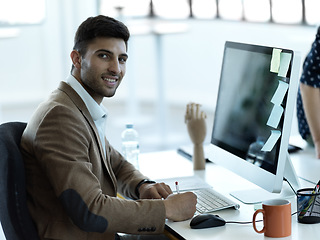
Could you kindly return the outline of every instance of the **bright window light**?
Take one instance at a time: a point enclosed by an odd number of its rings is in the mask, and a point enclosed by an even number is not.
[[[301,23],[302,19],[302,4],[301,0],[272,0],[272,14],[274,22],[278,23],[291,24],[297,23]]]
[[[9,25],[32,24],[37,24],[43,21],[45,17],[45,1],[43,0],[0,0],[0,25]]]
[[[120,15],[124,17],[145,17],[149,16],[150,12],[150,0],[134,0],[136,1],[128,0],[100,0],[100,13],[108,16],[115,17],[119,17]]]
[[[242,20],[253,22],[269,22],[271,18],[275,23],[286,24],[297,24],[302,23],[303,11],[303,3],[305,6],[305,19],[307,24],[312,25],[320,25],[320,16],[319,12],[320,6],[320,0],[191,0],[152,0],[153,8],[153,12],[156,17],[168,19],[185,19],[190,17],[190,8],[192,11],[193,17],[199,19],[212,19],[216,18],[219,12],[219,18],[229,20],[233,20],[237,21]],[[151,0],[100,0],[100,13],[106,15],[113,17],[149,17],[151,10]],[[19,22],[21,17],[26,13],[25,9],[35,12],[34,7],[36,4],[40,9],[44,4],[45,0],[0,0],[0,24],[4,22]],[[44,19],[44,10],[41,15],[37,10],[35,14],[29,14],[27,22],[35,22],[35,19]],[[18,9],[13,7],[24,5]],[[15,10],[8,11],[10,8]]]
[[[121,14],[123,13],[123,8],[125,7],[125,3],[122,2],[124,1],[108,0],[100,0],[100,14],[116,18],[117,17]]]
[[[211,19],[216,17],[217,13],[217,11],[216,0],[193,0],[192,3],[192,11],[193,15],[195,18],[204,19]]]
[[[305,6],[306,16],[306,20],[307,24],[314,25],[319,25],[320,23],[320,16],[319,12],[320,8],[320,1],[318,0],[305,0]]]
[[[219,0],[218,8],[219,10],[219,14],[222,19],[235,20],[241,20],[243,17],[243,11],[242,0]]]
[[[162,18],[173,19],[181,19],[188,18],[190,15],[190,10],[189,1],[187,0],[173,0],[175,1],[169,0],[153,0],[153,8],[155,16]]]
[[[270,19],[270,0],[245,0],[243,1],[244,5],[244,12],[245,20],[255,22],[268,22]]]

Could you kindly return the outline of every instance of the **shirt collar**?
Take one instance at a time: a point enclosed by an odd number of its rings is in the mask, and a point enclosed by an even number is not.
[[[100,106],[82,86],[73,75],[69,75],[66,80],[66,81],[77,93],[82,99],[84,102],[89,111],[90,115],[91,115],[94,121],[96,121],[102,118],[106,118],[108,113],[107,109],[101,104]]]

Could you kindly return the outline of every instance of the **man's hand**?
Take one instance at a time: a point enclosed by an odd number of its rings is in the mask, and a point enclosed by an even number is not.
[[[172,195],[172,191],[170,187],[164,183],[155,183],[151,184],[149,183],[145,183],[140,186],[139,191],[140,195],[140,199],[166,199],[171,193]]]
[[[196,208],[197,198],[195,194],[191,192],[184,192],[186,193],[175,194],[170,195],[164,200],[166,211],[166,217],[171,220],[176,221],[183,221],[192,218],[195,212],[196,212]]]

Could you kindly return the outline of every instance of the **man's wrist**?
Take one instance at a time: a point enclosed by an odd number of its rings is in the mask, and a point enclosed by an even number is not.
[[[147,180],[149,179],[145,179],[141,181],[140,181],[136,187],[135,192],[138,198],[140,198],[140,194],[139,190],[142,185],[146,183],[153,184],[151,183],[156,183],[155,181]]]

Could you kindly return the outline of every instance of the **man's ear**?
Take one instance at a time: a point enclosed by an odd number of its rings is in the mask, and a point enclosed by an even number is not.
[[[75,50],[73,50],[70,55],[72,62],[75,67],[75,68],[80,69],[81,67],[81,56],[79,52]]]

